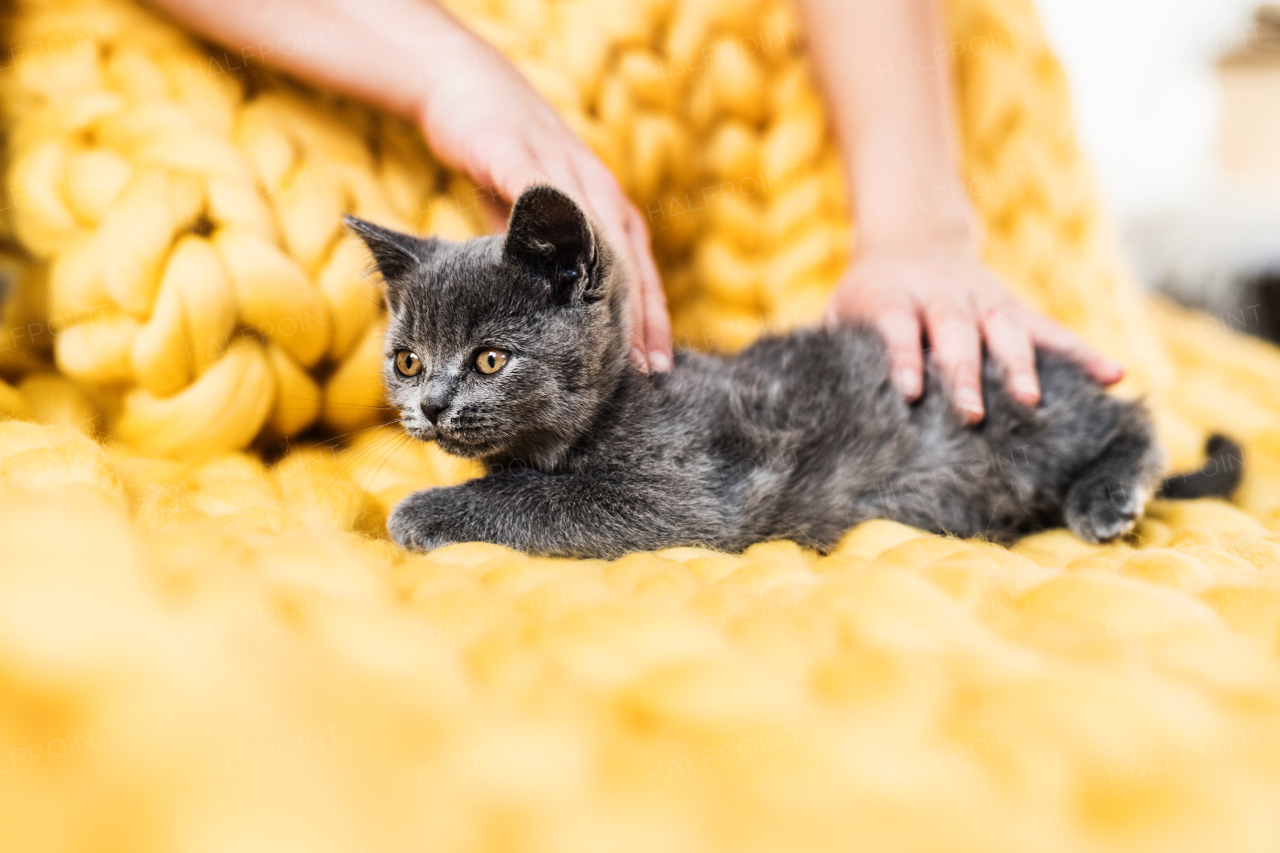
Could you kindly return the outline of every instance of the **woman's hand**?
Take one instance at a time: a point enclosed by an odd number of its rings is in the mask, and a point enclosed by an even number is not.
[[[481,45],[462,67],[447,67],[427,80],[419,122],[431,148],[445,163],[470,175],[481,186],[509,204],[527,187],[537,183],[553,184],[576,198],[619,250],[630,271],[632,327],[630,356],[639,369],[665,371],[672,365],[671,329],[664,293],[652,254],[647,226],[610,171],[508,62]]]
[[[434,151],[446,164],[465,172],[495,197],[511,203],[530,183],[550,183],[575,196],[623,255],[632,287],[632,360],[642,369],[667,370],[671,364],[672,345],[669,318],[645,223],[606,167],[504,58],[436,3],[417,0],[175,0],[149,0],[203,35],[246,55],[258,57],[301,78],[371,102],[417,121]],[[286,51],[264,49],[307,32],[340,33],[304,50]]]
[[[1097,355],[1071,333],[1018,302],[995,273],[979,260],[976,217],[967,196],[952,189],[964,186],[954,104],[956,90],[949,61],[935,61],[932,66],[900,74],[905,57],[937,56],[934,47],[948,43],[939,0],[800,0],[815,64],[824,83],[850,183],[849,192],[857,218],[857,257],[831,299],[829,316],[834,320],[869,322],[883,333],[891,351],[893,380],[910,400],[922,390],[922,332],[928,338],[936,364],[951,388],[955,405],[966,422],[975,423],[984,417],[980,379],[982,345],[1005,368],[1010,391],[1021,402],[1034,406],[1040,397],[1033,345],[1063,351],[1081,362],[1097,380],[1110,384],[1123,376],[1122,367]]]
[[[962,240],[910,249],[864,251],[842,278],[829,304],[828,322],[859,320],[880,330],[891,353],[891,379],[910,401],[922,393],[922,332],[927,336],[934,361],[951,390],[954,406],[967,423],[978,423],[984,416],[981,389],[982,346],[1005,368],[1007,385],[1014,398],[1031,407],[1039,402],[1040,392],[1034,352],[1035,345],[1063,352],[1081,363],[1093,378],[1107,385],[1123,377],[1123,367],[1097,354],[1072,333],[1016,300],[994,271],[981,262],[969,241]]]

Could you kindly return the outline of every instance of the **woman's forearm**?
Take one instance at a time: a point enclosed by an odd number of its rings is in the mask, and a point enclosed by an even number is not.
[[[937,0],[800,0],[813,59],[823,81],[849,177],[849,189],[857,220],[859,247],[895,250],[937,240],[973,240],[975,220],[960,183],[960,160],[952,104],[950,50],[946,48]]]
[[[419,120],[432,83],[441,75],[490,58],[489,48],[438,5],[420,0],[215,0],[148,0],[152,5],[247,60],[257,60],[336,91],[375,104],[408,118]]]

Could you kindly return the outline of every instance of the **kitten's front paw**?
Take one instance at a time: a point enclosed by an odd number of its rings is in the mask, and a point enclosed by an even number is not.
[[[446,535],[447,520],[438,501],[433,494],[436,490],[427,490],[410,494],[395,507],[388,518],[387,529],[393,540],[409,550],[426,552],[455,543],[453,539]]]

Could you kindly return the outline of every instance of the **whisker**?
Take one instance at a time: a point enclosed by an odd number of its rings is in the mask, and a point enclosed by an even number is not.
[[[363,408],[382,410],[394,409],[393,405],[384,401],[378,403],[376,398],[365,398],[376,402],[368,403],[327,401],[305,397],[300,395],[282,395],[284,399],[289,399],[301,401],[307,403],[330,407]]]
[[[374,425],[353,431],[325,442],[317,443],[315,447],[333,454],[338,443],[346,436],[354,435],[387,426],[398,422],[398,419],[393,421]],[[287,487],[294,479],[321,460],[317,458],[307,463],[284,483]],[[375,441],[375,445],[386,438]]]
[[[409,446],[410,437],[406,434],[401,436],[402,441],[394,445],[383,459],[370,477],[370,481],[367,487],[363,487],[363,477],[359,482],[366,491],[372,491],[377,478],[383,468],[390,459],[392,454],[399,448],[400,454],[397,458],[396,465],[403,456],[405,451]],[[395,466],[393,463],[392,469],[393,471]]]
[[[404,437],[404,434],[393,434],[379,439],[369,446],[361,449],[353,458],[342,464],[332,476],[326,479],[324,485],[314,494],[317,502],[341,479],[345,479],[349,471],[353,470],[360,461],[379,449]]]
[[[397,418],[357,429],[352,431],[328,438],[323,441],[317,441],[311,446],[328,449],[341,443],[345,439],[349,437],[358,435],[362,433],[401,423],[402,419]]]

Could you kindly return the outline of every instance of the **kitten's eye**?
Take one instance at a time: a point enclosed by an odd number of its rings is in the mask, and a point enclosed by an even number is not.
[[[567,269],[559,272],[559,277],[560,281],[567,284],[575,281],[579,278],[580,274],[577,269]]]
[[[503,351],[491,349],[481,352],[477,357],[475,364],[478,371],[483,374],[487,375],[494,374],[504,366],[508,359],[509,354]]]
[[[406,350],[400,350],[396,352],[395,361],[397,372],[404,377],[413,377],[420,373],[422,367],[422,363],[419,357],[413,352]]]

